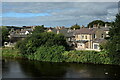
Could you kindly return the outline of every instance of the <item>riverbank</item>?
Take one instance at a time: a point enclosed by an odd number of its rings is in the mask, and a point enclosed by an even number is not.
[[[78,62],[82,63],[86,63],[101,64],[113,64],[114,66],[114,63],[112,63],[106,51],[96,52],[98,51],[74,51],[76,50],[70,51],[65,51],[59,55],[57,56],[52,56],[52,58],[49,58],[49,54],[48,57],[46,53],[46,55],[43,55],[47,57],[41,58],[39,58],[41,57],[35,54],[25,55],[23,55],[19,52],[20,51],[14,48],[3,48],[2,51],[2,57],[15,58],[23,58],[23,57],[28,59],[29,60],[36,60],[40,61],[53,62],[75,62],[80,63]],[[44,52],[43,54],[45,54]],[[42,56],[42,53],[41,54]],[[57,59],[54,59],[55,58]]]
[[[3,57],[10,58],[22,58],[22,54],[20,54],[19,50],[14,48],[6,47],[7,48],[2,48],[2,57],[5,58]]]

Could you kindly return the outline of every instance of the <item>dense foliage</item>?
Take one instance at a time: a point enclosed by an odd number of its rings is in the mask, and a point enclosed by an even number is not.
[[[0,30],[2,30],[2,46],[5,44],[3,43],[9,41],[8,34],[9,36],[9,31],[6,26],[2,26],[1,25]],[[0,35],[0,37],[1,37],[1,36]]]
[[[112,28],[111,28],[109,33],[110,37],[109,41],[107,45],[108,49],[107,49],[109,53],[109,55],[111,59],[111,61],[115,64],[120,64],[120,13],[116,15],[116,19],[114,23],[114,27],[113,25]]]
[[[36,54],[27,54],[23,55],[27,57],[24,58],[28,58],[30,60],[46,61],[51,62],[74,62],[87,63],[102,64],[113,64],[109,56],[107,51],[95,52],[97,51],[74,51],[76,50],[70,51],[65,51],[65,48],[62,46],[54,46],[48,47],[43,46],[39,47],[35,53]],[[3,57],[18,58],[22,57],[23,54],[19,54],[21,53],[17,50],[9,49],[3,49]]]
[[[101,20],[95,20],[91,22],[88,24],[88,27],[91,27],[92,29],[93,25],[98,25],[99,23],[100,26],[104,26],[105,24],[105,22]]]
[[[93,28],[93,25],[105,26],[106,23],[107,25],[108,26],[113,26],[114,24],[114,22],[105,22],[101,20],[95,20],[91,22],[87,25],[87,27]]]
[[[43,61],[58,62],[62,62],[63,61],[63,57],[65,57],[61,54],[65,51],[65,48],[62,46],[50,46],[52,47],[40,46],[42,47],[38,48],[36,52],[35,53],[35,54],[28,55],[26,56],[30,59],[36,60]]]
[[[111,64],[110,58],[109,57],[107,53],[108,52],[102,51],[103,52],[89,51],[68,51],[70,52],[67,51],[63,53],[64,57],[65,57],[65,61],[68,62],[76,62],[89,63],[102,64]]]
[[[42,26],[36,26],[33,32],[34,33],[41,33],[45,31],[44,25],[40,25]]]
[[[98,52],[94,51],[64,51],[64,47],[63,46],[59,46],[45,47],[43,46],[41,47],[37,50],[35,54],[27,55],[27,58],[31,60],[45,61],[52,62],[76,62],[87,63],[102,64],[112,64],[107,52],[105,51]]]

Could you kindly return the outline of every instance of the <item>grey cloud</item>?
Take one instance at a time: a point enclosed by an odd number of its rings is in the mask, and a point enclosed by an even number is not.
[[[120,0],[96,0],[98,1],[94,0],[4,0],[1,2],[118,2]]]
[[[38,17],[24,18],[12,18],[4,17],[2,21],[3,21],[3,25],[21,25],[19,26],[26,25],[38,25],[45,24],[47,26],[55,26],[62,25],[69,26],[74,24],[77,23],[81,25],[85,25],[91,21],[98,19],[105,20],[103,21],[108,21],[112,20],[113,21],[117,12],[117,3],[115,2],[89,2],[91,3],[85,2],[8,2],[4,2],[2,7],[3,11],[3,15],[5,13],[11,12],[22,13],[48,13],[52,15],[50,16],[42,16]]]

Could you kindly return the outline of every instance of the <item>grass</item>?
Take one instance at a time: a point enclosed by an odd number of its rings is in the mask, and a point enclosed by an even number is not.
[[[18,49],[12,48],[2,48],[2,57],[5,58],[3,57],[14,58],[22,58],[22,56],[19,51]]]

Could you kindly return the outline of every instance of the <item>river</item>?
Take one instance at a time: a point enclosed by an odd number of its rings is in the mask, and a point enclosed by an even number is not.
[[[120,66],[112,65],[106,65],[94,64],[90,64],[74,63],[57,63],[43,62],[35,61],[21,60],[5,59],[2,62],[2,77],[5,78],[116,78],[120,76]]]

